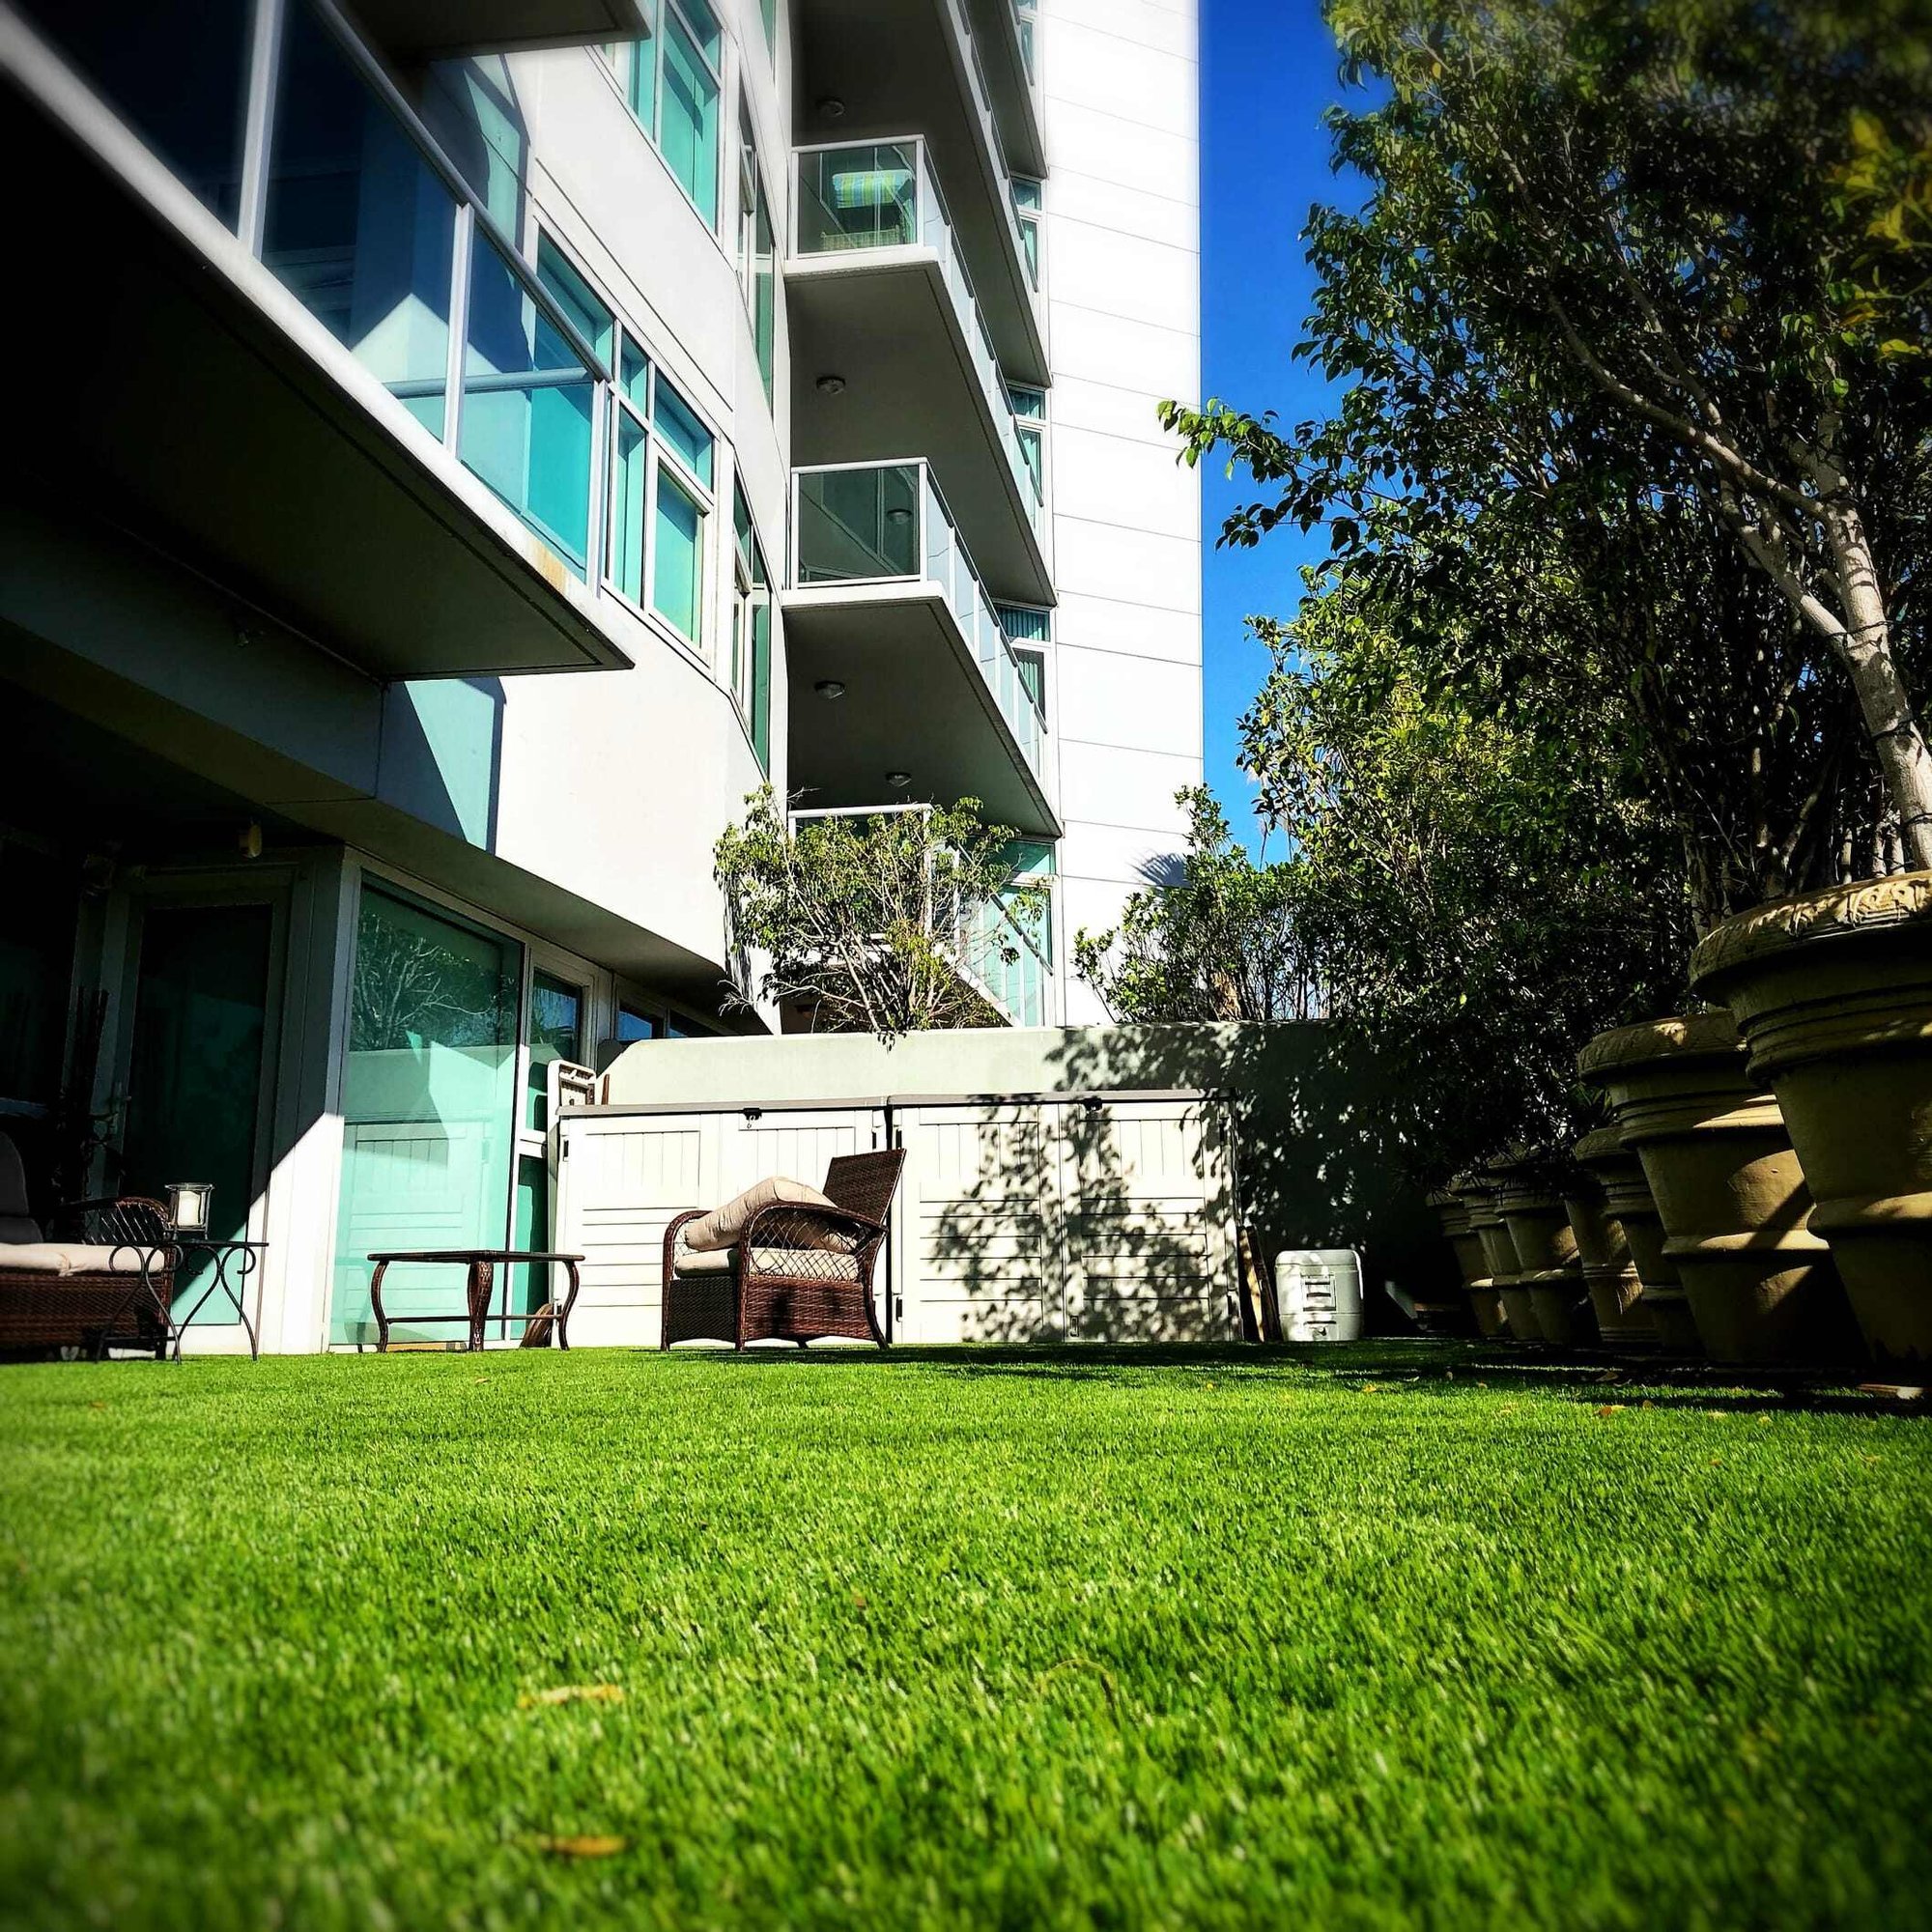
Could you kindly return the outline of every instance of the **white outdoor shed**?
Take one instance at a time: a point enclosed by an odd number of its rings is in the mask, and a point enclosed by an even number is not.
[[[663,1233],[677,1212],[715,1206],[763,1177],[779,1173],[818,1185],[833,1155],[902,1145],[908,1157],[876,1281],[882,1324],[895,1342],[1239,1339],[1235,1308],[1236,1191],[1229,1111],[1221,1097],[1200,1090],[1136,1089],[1107,1084],[1124,1058],[1108,1050],[1114,1029],[996,1030],[916,1035],[888,1047],[867,1037],[832,1036],[637,1043],[610,1064],[593,1104],[560,1108],[556,1127],[555,1246],[586,1256],[571,1337],[579,1345],[654,1346],[659,1341]]]

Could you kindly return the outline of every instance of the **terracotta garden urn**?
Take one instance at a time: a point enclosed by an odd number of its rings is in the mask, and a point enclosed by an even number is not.
[[[1597,1036],[1578,1056],[1581,1079],[1605,1091],[1622,1145],[1637,1154],[1665,1236],[1662,1254],[1677,1269],[1704,1351],[1718,1360],[1756,1363],[1813,1361],[1835,1335],[1841,1298],[1825,1240],[1807,1227],[1812,1204],[1775,1097],[1752,1086],[1742,1041],[1728,1013],[1714,1012],[1643,1023]]]
[[[1486,1338],[1500,1339],[1509,1334],[1499,1280],[1515,1275],[1515,1260],[1500,1214],[1496,1209],[1494,1185],[1480,1176],[1464,1176],[1452,1182],[1449,1191],[1463,1204],[1475,1248],[1469,1263],[1480,1270],[1469,1284],[1471,1306],[1479,1334]],[[1459,1261],[1465,1252],[1459,1244]]]
[[[1525,1151],[1500,1166],[1503,1182],[1498,1203],[1519,1263],[1518,1289],[1527,1296],[1541,1339],[1563,1348],[1591,1343],[1596,1339],[1577,1241],[1566,1207],[1560,1170],[1547,1158]]]
[[[1828,1238],[1858,1322],[1874,1353],[1896,1364],[1932,1362],[1932,871],[1919,870],[1776,901],[1727,922],[1703,940],[1692,958],[1693,982],[1702,995],[1727,1004],[1748,1049],[1750,1076],[1775,1093],[1814,1201],[1810,1230]]]
[[[1581,1264],[1585,1286],[1604,1345],[1619,1349],[1654,1349],[1659,1341],[1653,1310],[1643,1299],[1643,1286],[1620,1212],[1612,1205],[1604,1171],[1613,1166],[1628,1167],[1642,1187],[1640,1162],[1626,1152],[1613,1129],[1605,1128],[1584,1137],[1573,1149],[1574,1174],[1564,1197]],[[1646,1189],[1643,1206],[1650,1207]]]

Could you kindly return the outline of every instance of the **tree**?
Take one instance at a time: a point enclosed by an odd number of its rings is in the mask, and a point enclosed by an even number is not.
[[[1890,817],[1869,862],[1932,865],[1932,761],[1907,695],[1912,657],[1922,649],[1926,514],[1932,510],[1932,401],[1925,343],[1932,64],[1917,10],[1765,7],[1756,0],[1329,0],[1349,72],[1378,77],[1385,97],[1370,110],[1333,115],[1337,159],[1365,175],[1371,191],[1359,214],[1318,209],[1308,231],[1321,290],[1302,352],[1350,387],[1335,417],[1286,435],[1220,405],[1167,411],[1196,458],[1220,443],[1281,495],[1230,520],[1234,540],[1252,540],[1280,521],[1330,522],[1337,553],[1431,569],[1480,534],[1493,584],[1498,525],[1534,525],[1546,563],[1561,554],[1601,598],[1619,584],[1623,546],[1648,543],[1657,663],[1721,637],[1734,663],[1762,646],[1798,667],[1765,681],[1765,696],[1788,687],[1818,712],[1801,800],[1840,756],[1837,691],[1845,691],[1885,783]],[[1654,586],[1705,568],[1720,543],[1783,603],[1787,630],[1753,616],[1732,583],[1722,590],[1733,618],[1675,638]],[[1657,721],[1652,749],[1682,721]]]
[[[1573,1064],[1576,1043],[1602,1028],[1674,1005],[1688,950],[1685,900],[1668,830],[1648,808],[1632,748],[1611,714],[1571,712],[1574,735],[1550,730],[1548,717],[1506,718],[1493,691],[1458,695],[1435,683],[1433,654],[1417,658],[1406,628],[1391,625],[1372,594],[1351,588],[1310,599],[1293,627],[1259,626],[1275,650],[1276,668],[1241,725],[1243,763],[1258,782],[1261,809],[1293,841],[1302,943],[1316,953],[1327,1015],[1399,1062],[1413,1167],[1432,1179],[1516,1141],[1567,1141],[1581,1124]]]
[[[996,963],[1017,960],[1021,928],[1045,917],[1045,889],[1017,878],[1010,829],[982,823],[977,799],[937,807],[788,819],[769,787],[747,798],[747,817],[722,834],[714,852],[715,874],[724,893],[734,948],[760,962],[749,972],[764,1000],[803,1010],[815,1030],[873,1033],[884,1040],[916,1031],[993,1024],[1000,1018],[984,991]],[[750,1007],[743,990],[733,990],[738,1005]]]
[[[1258,867],[1234,840],[1228,819],[1206,786],[1181,789],[1176,800],[1189,814],[1188,844],[1178,880],[1132,895],[1116,928],[1095,935],[1082,929],[1074,943],[1074,967],[1117,1019],[1136,1022],[1306,1019],[1315,1007],[1314,962],[1301,943],[1296,867],[1284,863]]]

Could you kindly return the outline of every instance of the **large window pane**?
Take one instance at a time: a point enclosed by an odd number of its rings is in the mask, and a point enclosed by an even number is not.
[[[613,313],[546,234],[539,237],[537,265],[540,283],[609,371],[615,335]]]
[[[513,941],[466,925],[372,888],[364,888],[359,914],[344,1091],[344,1161],[339,1208],[330,1335],[338,1342],[374,1342],[368,1289],[371,1250],[504,1245],[514,1122],[520,950]],[[461,1271],[398,1268],[384,1277],[384,1305],[394,1314],[462,1309]],[[421,1332],[442,1340],[462,1333],[460,1326],[440,1324]]]
[[[196,0],[195,6],[105,6],[83,0],[24,0],[24,12],[201,201],[233,226],[238,218],[252,0]],[[15,184],[23,191],[46,191],[45,185]]]
[[[661,465],[659,472],[653,569],[653,608],[690,640],[697,641],[700,632],[701,567],[703,516],[700,507]]]
[[[646,432],[626,410],[615,411],[616,445],[613,471],[609,574],[613,584],[636,605],[642,606],[644,595],[644,566],[649,464]]]
[[[582,572],[586,567],[594,386],[588,370],[492,242],[478,233],[472,254],[460,450],[463,462]]]
[[[716,225],[718,204],[719,121],[720,88],[688,32],[675,16],[668,16],[664,25],[663,96],[660,105],[660,146],[667,161],[709,225]]]
[[[541,971],[532,975],[530,999],[529,1040],[525,1115],[525,1126],[539,1133],[548,1130],[548,1067],[557,1060],[582,1063],[582,991]]]
[[[266,208],[264,262],[370,371],[398,391],[433,434],[443,434],[455,201],[307,8],[296,8],[288,18]]]
[[[709,488],[714,480],[713,438],[693,410],[660,374],[657,384],[654,419],[661,436],[699,481]]]

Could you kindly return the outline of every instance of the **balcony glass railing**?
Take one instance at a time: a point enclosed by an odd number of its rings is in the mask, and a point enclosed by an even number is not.
[[[963,917],[949,951],[960,976],[1014,1027],[1040,1026],[1047,1022],[1051,980],[1049,917],[1029,907],[1016,911],[1004,903],[979,905]],[[836,819],[863,828],[866,822],[907,815],[928,815],[933,808],[923,804],[805,810],[789,814],[789,826],[794,838],[806,827]],[[1038,869],[1022,862],[1023,875]]]
[[[919,459],[895,463],[833,467],[794,471],[792,584],[799,586],[898,581],[929,582],[940,587],[1028,763],[1039,775],[1045,728],[1041,713],[1027,689],[994,604],[978,574],[927,465]]]
[[[995,349],[979,305],[923,140],[912,136],[895,141],[803,149],[794,155],[795,175],[793,253],[806,257],[920,246],[935,253],[992,418],[1022,496],[1030,524],[1037,530],[1043,505],[1040,482],[1030,465]]]
[[[71,59],[301,304],[381,384],[582,576],[591,553],[594,389],[606,377],[593,349],[545,293],[369,53],[332,11],[293,0],[280,7],[273,61],[249,58],[253,8],[219,0],[197,9],[173,9],[165,25],[134,31],[114,10],[40,6]],[[268,128],[268,141],[242,143],[227,129]]]

